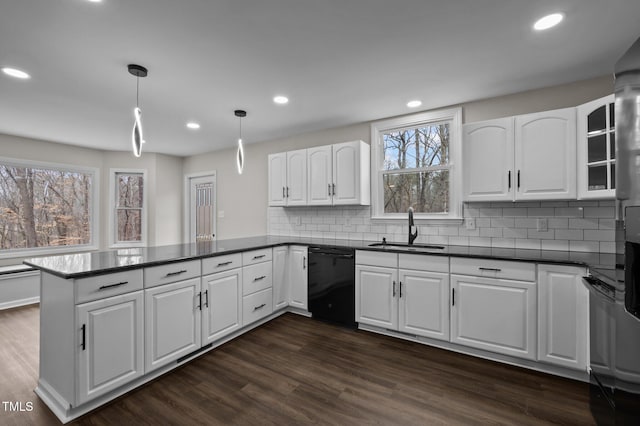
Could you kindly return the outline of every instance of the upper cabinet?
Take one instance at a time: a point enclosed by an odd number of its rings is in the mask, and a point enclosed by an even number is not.
[[[577,108],[577,163],[578,199],[615,199],[615,120],[614,95],[610,95],[582,105]]]
[[[569,199],[576,198],[576,115],[575,108],[564,109],[504,118],[465,125],[463,135],[464,201],[503,201]]]
[[[353,141],[270,155],[268,160],[269,176],[269,206],[320,205],[370,205],[370,146],[362,141]]]
[[[268,170],[269,206],[297,206],[306,205],[307,201],[307,187],[306,183],[307,173],[307,149],[299,150],[268,155]]]

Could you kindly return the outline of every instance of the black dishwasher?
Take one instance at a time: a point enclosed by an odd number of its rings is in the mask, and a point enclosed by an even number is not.
[[[356,327],[355,314],[355,250],[346,248],[322,247],[309,247],[308,253],[309,257],[308,280],[308,308],[314,318],[350,327]]]

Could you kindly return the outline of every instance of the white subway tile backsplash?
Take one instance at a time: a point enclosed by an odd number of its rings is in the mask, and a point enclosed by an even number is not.
[[[551,229],[566,229],[570,226],[568,226],[569,220],[568,218],[558,218],[554,217],[548,219],[548,228]]]
[[[554,213],[555,217],[583,217],[584,213],[583,212],[583,207],[562,207],[558,208],[555,208]]]
[[[449,237],[449,244],[451,245],[464,246],[469,246],[469,237],[464,236],[453,236]]]
[[[498,218],[491,218],[490,224],[492,228],[500,228],[511,227],[511,228],[515,227],[515,218],[511,217],[502,217]]]
[[[592,218],[582,219],[584,218],[570,218],[568,226],[569,229],[598,229],[599,225],[598,223],[598,219]]]
[[[569,241],[565,240],[541,240],[541,249],[544,250],[555,250],[568,251],[569,249]]]
[[[457,236],[459,235],[459,231],[458,227],[446,226],[448,227],[440,227],[439,230],[439,235],[452,236]]]
[[[616,253],[616,251],[615,242],[600,242],[600,252],[603,253]]]
[[[560,240],[584,240],[584,231],[579,229],[556,229],[555,234],[556,238]]]
[[[533,218],[522,218],[518,217],[516,218],[515,219],[515,227],[518,228],[536,228],[537,224],[537,219]]]
[[[481,208],[480,211],[480,217],[501,217],[502,215],[502,211],[504,211],[500,208]]]
[[[480,231],[480,237],[501,238],[503,235],[503,229],[501,228],[481,228]]]
[[[515,207],[511,208],[504,208],[503,211],[503,217],[526,217],[527,215],[527,208],[521,207]]]
[[[491,238],[483,237],[469,237],[469,245],[471,246],[475,246],[490,247],[491,245]]]
[[[613,242],[615,242],[615,233],[608,230],[584,230],[584,240],[587,241]]]
[[[513,238],[491,238],[491,247],[502,248],[515,248],[515,239]]]
[[[528,234],[528,229],[524,228],[504,228],[503,231],[503,237],[507,238],[511,238],[520,239],[527,238]]]
[[[536,239],[516,239],[515,243],[516,247],[514,248],[519,249],[541,249],[541,241]]]
[[[536,208],[528,208],[527,211],[527,216],[532,217],[532,216],[537,217],[553,216],[555,212],[554,208],[544,208],[538,207]]]
[[[615,218],[615,207],[611,206],[612,207],[584,207],[584,218]]]
[[[599,242],[589,241],[569,241],[569,251],[590,252],[598,252],[600,247],[599,246]]]
[[[555,237],[555,230],[539,231],[536,229],[528,229],[528,231],[527,238],[532,239],[554,239]]]

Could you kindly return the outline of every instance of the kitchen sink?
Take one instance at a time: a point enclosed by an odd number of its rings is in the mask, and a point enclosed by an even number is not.
[[[403,243],[384,243],[375,243],[369,244],[369,247],[386,247],[394,249],[405,249],[410,251],[415,250],[441,250],[446,247],[438,245],[418,244],[411,244],[411,245]]]

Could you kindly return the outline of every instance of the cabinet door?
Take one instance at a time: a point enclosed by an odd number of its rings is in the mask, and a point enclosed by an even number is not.
[[[286,153],[287,157],[287,168],[286,203],[288,206],[303,205],[307,205],[307,149],[292,151]]]
[[[242,327],[242,291],[241,287],[242,279],[242,269],[238,268],[233,270],[206,276],[202,278],[203,297],[202,318],[202,346],[214,341],[237,330]]]
[[[332,185],[333,205],[360,204],[360,141],[336,144],[333,145],[333,181]]]
[[[463,163],[464,201],[511,201],[513,197],[513,191],[515,180],[513,165],[514,157],[513,145],[514,141],[513,117],[508,117],[494,120],[468,124],[464,126],[463,137]]]
[[[144,374],[143,305],[143,291],[135,292],[83,304],[76,306],[76,317],[80,332],[80,342],[77,346],[78,350],[77,363],[77,406],[115,389]]]
[[[289,291],[288,268],[287,270],[289,249],[286,245],[281,247],[275,247],[273,251],[273,307],[274,311],[288,306],[289,302]]]
[[[513,356],[530,359],[536,359],[536,282],[517,281],[458,275],[451,275],[452,300],[451,313],[451,342]]]
[[[583,371],[587,370],[589,296],[588,291],[582,282],[582,277],[587,274],[585,268],[568,266],[550,265],[538,265],[538,360]]]
[[[200,348],[201,344],[201,311],[200,278],[160,286],[145,290],[145,372],[149,372],[171,362]]]
[[[379,267],[360,265],[356,265],[356,321],[360,323],[396,330],[398,326],[398,300],[396,296],[398,277],[398,272],[396,268]]]
[[[515,199],[520,200],[532,200],[569,199],[576,198],[576,117],[575,107],[566,109],[557,110],[519,116],[515,117],[515,150],[516,188]]]
[[[332,185],[333,181],[332,170],[332,145],[308,148],[307,152],[308,164],[308,189],[307,193],[308,199],[308,205],[332,205]]]
[[[616,194],[615,187],[616,150],[615,139],[615,120],[614,95],[610,95],[582,105],[577,108],[577,190],[579,199],[614,199]]]
[[[286,152],[268,155],[268,171],[269,201],[268,199],[269,206],[282,206],[286,205],[287,166]]]
[[[407,333],[449,341],[449,273],[428,272],[411,270],[399,270],[399,286],[398,291],[399,311],[398,330]]]
[[[307,246],[291,246],[289,250],[289,257],[290,299],[289,304],[290,306],[306,310],[308,309],[308,287],[307,264]]]

